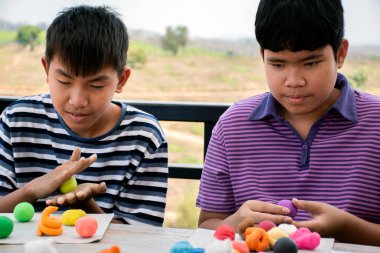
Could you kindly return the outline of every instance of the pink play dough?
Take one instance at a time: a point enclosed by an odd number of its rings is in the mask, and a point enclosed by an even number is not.
[[[76,230],[80,237],[84,237],[85,238],[93,236],[96,232],[98,227],[98,223],[96,219],[88,216],[85,216],[80,218],[76,221],[75,226]]]

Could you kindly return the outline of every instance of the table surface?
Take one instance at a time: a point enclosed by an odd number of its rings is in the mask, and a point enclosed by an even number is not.
[[[195,230],[187,229],[165,228],[135,225],[110,224],[110,225],[101,241],[87,244],[56,244],[56,246],[58,253],[70,252],[71,253],[97,253],[101,250],[106,249],[114,245],[120,246],[122,253],[148,253],[152,252],[159,253],[166,253],[170,252],[170,247],[175,243],[182,240],[186,240],[192,236]],[[376,253],[380,253],[380,247],[375,247],[360,245],[337,243],[335,243],[332,252],[336,253],[345,252]],[[20,253],[24,252],[24,245],[4,245],[0,244],[0,253]]]

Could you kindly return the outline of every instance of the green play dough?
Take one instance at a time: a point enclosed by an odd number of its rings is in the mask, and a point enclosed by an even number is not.
[[[0,238],[5,238],[9,236],[12,233],[14,225],[12,220],[9,218],[5,216],[0,216]]]
[[[71,177],[65,181],[60,187],[60,189],[61,193],[65,194],[75,190],[77,187],[77,182],[75,178],[73,177]]]
[[[33,205],[27,202],[24,202],[17,204],[15,208],[14,207],[14,212],[13,212],[15,219],[21,222],[26,222],[30,221],[33,217],[35,212]]]

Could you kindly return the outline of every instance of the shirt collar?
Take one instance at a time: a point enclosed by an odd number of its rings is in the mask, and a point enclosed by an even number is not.
[[[350,121],[355,122],[357,121],[357,115],[355,97],[354,90],[350,86],[348,80],[342,74],[338,73],[336,83],[334,87],[341,90],[341,95],[335,103],[330,110],[334,109],[341,114],[341,116],[345,118]],[[261,120],[272,115],[276,120],[281,121],[282,117],[278,114],[276,106],[277,102],[278,103],[271,93],[267,93],[267,94],[254,110],[253,110],[249,116],[249,120]]]

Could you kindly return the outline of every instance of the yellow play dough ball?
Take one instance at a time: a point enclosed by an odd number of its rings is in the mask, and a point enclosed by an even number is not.
[[[65,181],[64,182],[60,187],[60,189],[61,193],[65,194],[75,190],[77,187],[77,182],[75,178],[73,177],[71,177]]]
[[[69,226],[74,226],[76,222],[79,218],[84,217],[86,214],[86,212],[81,209],[71,209],[66,211],[62,214],[61,219],[64,225]]]

